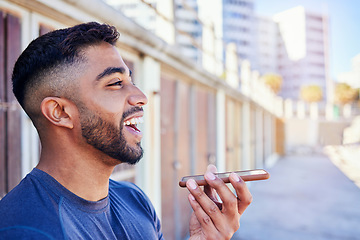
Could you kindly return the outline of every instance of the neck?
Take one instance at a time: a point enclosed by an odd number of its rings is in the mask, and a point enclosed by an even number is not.
[[[70,191],[80,197],[90,201],[97,201],[105,198],[108,194],[110,176],[115,166],[114,165],[106,164],[100,157],[96,157],[96,153],[89,151],[89,145],[85,151],[77,150],[73,151],[67,147],[59,147],[59,145],[55,148],[51,148],[43,147],[39,163],[37,168],[47,173],[56,179],[61,184]],[[69,144],[65,144],[64,146],[69,146]]]

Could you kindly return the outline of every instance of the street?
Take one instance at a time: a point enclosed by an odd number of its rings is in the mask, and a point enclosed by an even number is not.
[[[343,172],[338,169],[326,155],[322,154],[288,156],[280,159],[276,165],[268,170],[272,176],[266,181],[251,182],[250,189],[253,195],[253,201],[242,217],[239,230],[232,239],[237,240],[336,240],[351,240],[360,239],[360,190]]]

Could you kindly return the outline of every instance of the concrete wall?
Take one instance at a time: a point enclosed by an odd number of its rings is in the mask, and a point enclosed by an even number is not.
[[[341,145],[343,142],[343,135],[344,129],[350,125],[351,119],[339,121],[314,120],[308,119],[300,119],[295,118],[291,119],[287,119],[285,123],[285,154],[300,153],[305,153],[321,151],[323,146],[332,145]]]

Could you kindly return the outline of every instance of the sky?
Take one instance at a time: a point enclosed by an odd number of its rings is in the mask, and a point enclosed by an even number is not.
[[[330,28],[329,39],[330,43],[329,47],[330,55],[330,61],[329,65],[331,77],[336,80],[339,73],[347,72],[351,70],[351,59],[360,53],[360,0],[254,0],[255,12],[260,15],[270,17],[275,14],[300,5],[313,12],[322,13],[327,13],[330,19]]]

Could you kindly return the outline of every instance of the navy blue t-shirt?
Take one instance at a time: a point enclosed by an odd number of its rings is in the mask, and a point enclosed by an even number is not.
[[[163,239],[160,227],[160,222],[150,201],[147,197],[136,185],[126,182],[117,182],[110,180],[108,197],[96,202],[88,201],[79,197],[68,190],[47,173],[35,168],[20,183],[0,201],[0,239],[98,239],[145,239],[149,240],[154,239]]]

